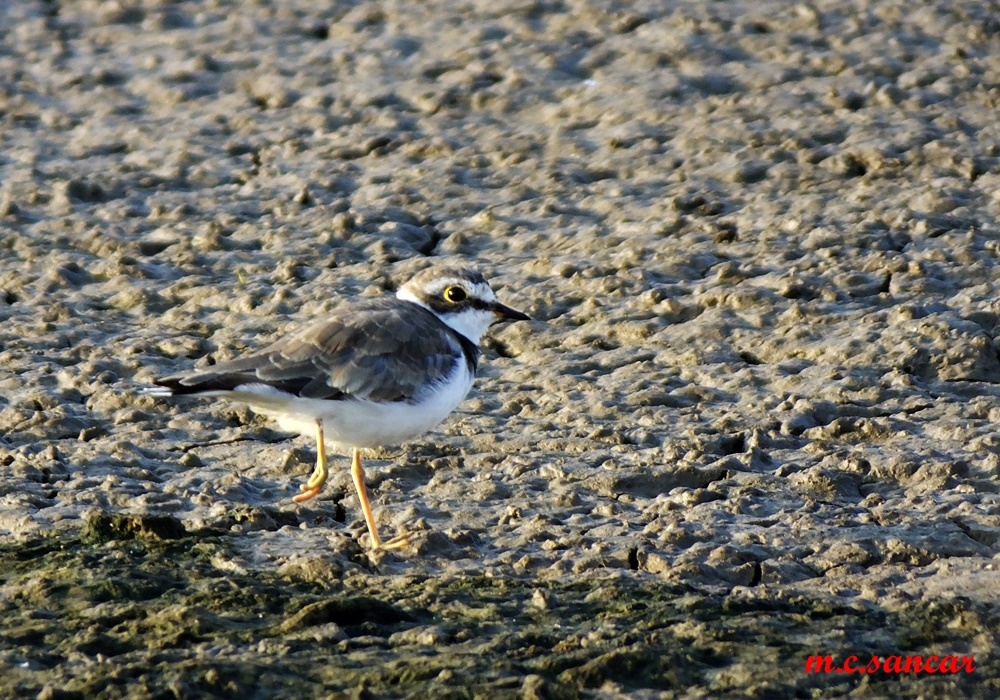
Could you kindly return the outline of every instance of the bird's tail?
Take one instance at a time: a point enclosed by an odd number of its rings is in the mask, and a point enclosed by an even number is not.
[[[168,398],[176,395],[176,391],[168,386],[156,385],[158,386],[150,386],[141,388],[140,391],[141,395],[157,398]]]
[[[187,395],[216,395],[233,390],[236,386],[250,382],[245,376],[221,372],[205,371],[184,373],[161,378],[154,380],[155,386],[146,387],[141,390],[144,395],[160,398]]]

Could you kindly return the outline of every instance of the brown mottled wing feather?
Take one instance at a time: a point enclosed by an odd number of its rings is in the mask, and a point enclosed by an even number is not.
[[[479,350],[443,323],[433,314],[416,304],[391,300],[375,300],[354,304],[323,321],[306,327],[255,354],[198,371],[166,377],[155,383],[173,389],[175,394],[192,394],[215,391],[226,391],[245,384],[265,385],[302,397],[333,400],[355,398],[379,402],[410,401],[417,399],[427,384],[444,380],[454,369],[456,362],[467,362],[473,371]]]

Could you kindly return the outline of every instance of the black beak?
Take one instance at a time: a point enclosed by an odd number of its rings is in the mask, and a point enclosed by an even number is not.
[[[526,314],[498,302],[496,302],[491,306],[491,310],[496,314],[498,322],[501,321],[508,321],[531,320],[531,318]]]

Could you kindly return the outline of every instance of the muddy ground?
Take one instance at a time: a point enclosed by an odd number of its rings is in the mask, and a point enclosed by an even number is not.
[[[1000,691],[997,632],[1000,627],[1000,386],[998,268],[1000,249],[1000,14],[991,2],[431,2],[0,2],[0,696],[48,698],[327,697],[995,697]],[[138,392],[156,376],[241,354],[355,296],[387,294],[417,269],[453,257],[477,262],[505,301],[537,319],[494,331],[474,394],[434,433],[369,459],[369,486],[383,535],[414,531],[413,547],[372,556],[344,460],[320,499],[298,506],[290,500],[312,469],[313,446],[240,407],[197,400],[156,401]],[[974,655],[976,671],[954,675],[806,674],[807,656]]]

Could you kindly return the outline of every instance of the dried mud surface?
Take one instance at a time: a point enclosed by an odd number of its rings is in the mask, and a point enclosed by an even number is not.
[[[0,2],[0,565],[0,695],[15,697],[776,697],[826,695],[996,697],[1000,544],[1000,303],[996,298],[1000,228],[1000,34],[995,3],[906,2],[433,2]],[[479,262],[504,300],[538,320],[495,330],[474,393],[436,433],[371,458],[369,486],[383,533],[416,532],[411,549],[371,556],[345,463],[319,500],[299,506],[289,500],[312,469],[313,448],[238,406],[196,401],[158,402],[137,393],[152,377],[252,349],[352,296],[387,293],[416,270],[450,256]],[[977,671],[953,676],[806,675],[807,655],[975,654]]]

